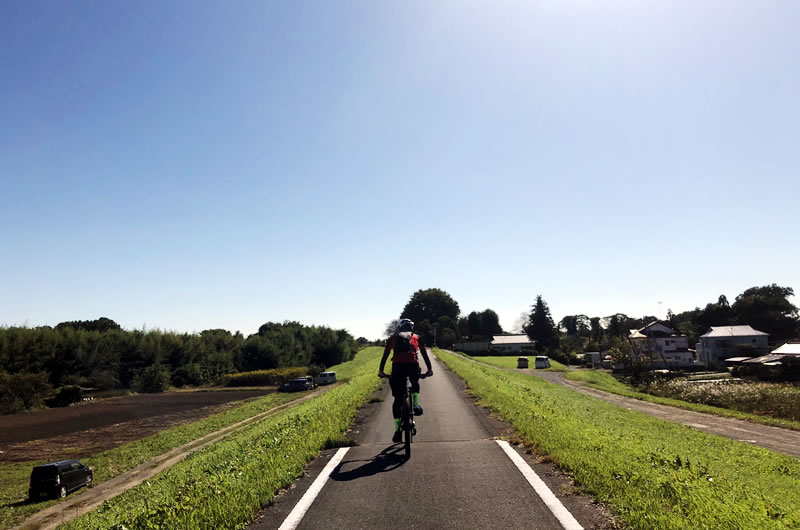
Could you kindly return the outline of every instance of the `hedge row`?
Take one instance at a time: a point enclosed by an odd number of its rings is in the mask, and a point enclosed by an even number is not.
[[[289,367],[266,370],[259,370],[225,375],[225,386],[232,387],[276,385],[280,384],[291,379],[307,375],[310,370],[306,367]]]

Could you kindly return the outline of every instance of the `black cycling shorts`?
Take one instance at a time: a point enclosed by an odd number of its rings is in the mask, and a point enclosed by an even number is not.
[[[392,371],[390,379],[390,383],[392,394],[395,398],[402,398],[405,394],[406,380],[407,378],[411,381],[412,392],[418,393],[420,390],[419,380],[421,372],[420,366],[416,363],[392,363]]]

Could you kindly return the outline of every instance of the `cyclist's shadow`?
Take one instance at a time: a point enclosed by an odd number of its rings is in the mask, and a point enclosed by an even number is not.
[[[391,471],[403,465],[407,460],[404,454],[404,447],[401,443],[387,447],[371,460],[352,460],[340,463],[329,477],[333,480],[342,481],[348,481],[373,475],[384,472]],[[353,462],[367,462],[358,467],[348,471],[340,471],[345,464]]]

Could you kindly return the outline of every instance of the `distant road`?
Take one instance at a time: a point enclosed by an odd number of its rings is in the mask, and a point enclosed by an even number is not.
[[[505,450],[510,450],[514,459],[522,460],[513,448],[504,449],[494,438],[498,433],[492,421],[462,393],[462,382],[434,358],[434,377],[421,381],[424,415],[417,419],[419,434],[414,440],[411,459],[407,462],[401,455],[402,446],[391,444],[393,427],[388,383],[384,385],[383,399],[355,429],[359,445],[346,450],[328,451],[311,468],[309,477],[300,481],[295,489],[278,498],[275,505],[266,509],[251,529],[293,528],[286,522],[288,517],[312,482],[330,476],[295,527],[300,529],[413,528],[526,528],[549,529],[603,527],[605,521],[592,519],[593,515],[575,515],[566,509],[553,494],[549,508]],[[331,464],[332,469],[323,472],[322,467],[336,455],[343,454],[341,462]],[[548,490],[560,496],[564,485]],[[578,496],[571,495],[573,504]]]

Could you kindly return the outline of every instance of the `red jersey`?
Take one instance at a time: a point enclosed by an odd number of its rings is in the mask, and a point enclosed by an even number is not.
[[[387,344],[387,349],[391,348],[394,352],[392,359],[392,363],[418,363],[417,359],[419,347],[419,336],[414,333],[408,341],[396,335],[392,336]]]

